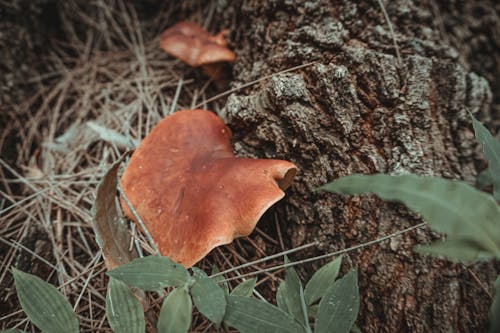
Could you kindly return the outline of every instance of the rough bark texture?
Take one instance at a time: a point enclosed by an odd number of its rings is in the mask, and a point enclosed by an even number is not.
[[[451,0],[440,8],[431,2],[392,1],[387,4],[387,11],[394,25],[403,60],[399,69],[393,46],[392,37],[377,1],[276,1],[245,1],[239,5],[232,5],[223,15],[234,24],[233,39],[239,57],[234,69],[236,82],[247,82],[267,74],[312,61],[317,63],[300,70],[281,74],[229,97],[223,113],[235,134],[235,147],[237,155],[289,159],[300,167],[301,171],[280,211],[282,220],[286,222],[285,233],[293,246],[317,240],[321,242],[320,251],[332,251],[369,241],[418,223],[418,217],[399,205],[385,203],[374,197],[349,197],[313,192],[314,188],[340,176],[356,173],[413,173],[459,179],[474,183],[481,161],[467,109],[485,121],[491,119],[492,93],[487,79],[469,70],[482,62],[472,51],[484,43],[497,52],[480,56],[490,61],[481,69],[485,74],[498,69],[498,41],[487,32],[499,28],[498,12],[493,11],[493,2],[481,1],[491,22],[486,30],[458,26],[457,34],[443,38],[440,29],[454,25],[437,14],[444,10],[449,20],[457,20],[465,8]],[[362,305],[357,323],[363,332],[445,332],[452,327],[455,332],[481,332],[487,330],[490,299],[474,275],[490,290],[497,273],[494,264],[461,265],[418,255],[411,249],[415,244],[427,242],[439,236],[427,230],[420,230],[347,255],[344,270],[355,266],[359,268]],[[498,86],[495,76],[491,74],[492,85]],[[309,275],[311,267],[306,267],[302,273]],[[466,53],[460,52],[466,42]]]

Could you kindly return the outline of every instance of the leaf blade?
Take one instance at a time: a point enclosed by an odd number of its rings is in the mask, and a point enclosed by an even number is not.
[[[147,256],[149,257],[137,258],[126,264],[107,272],[108,275],[137,288],[148,291],[154,291],[169,287],[180,287],[184,286],[190,277],[188,271],[181,265],[174,262],[167,257],[159,256]]]
[[[321,298],[325,293],[328,288],[334,283],[338,276],[342,260],[342,256],[340,256],[332,261],[328,263],[316,271],[307,284],[305,288],[304,293],[306,304],[310,306]]]
[[[169,293],[162,305],[158,322],[158,332],[173,333],[183,333],[187,332],[191,324],[192,308],[192,301],[187,291],[182,288],[178,288]]]
[[[257,283],[257,278],[253,278],[246,280],[241,283],[233,289],[230,295],[236,296],[249,297],[251,296],[255,287],[256,281]]]
[[[354,175],[341,178],[323,186],[321,189],[340,194],[352,194],[373,193],[383,199],[402,202],[409,208],[421,214],[431,227],[438,232],[443,232],[447,234],[447,242],[464,241],[477,244],[482,250],[477,258],[500,256],[500,209],[493,198],[489,195],[479,191],[462,181],[452,181],[437,177],[427,177],[411,175],[392,176],[381,174],[373,175]],[[463,258],[464,261],[471,258]]]
[[[315,333],[349,333],[355,322],[359,309],[359,294],[357,282],[357,274],[356,270],[352,270],[337,281],[329,288],[320,302],[316,318]]]
[[[488,163],[489,177],[490,175],[493,185],[494,191],[494,195],[496,200],[500,200],[500,142],[494,138],[487,128],[480,122],[471,114],[471,116],[476,138],[482,144],[483,148],[484,155]]]
[[[242,333],[251,333],[256,332],[265,333],[269,332],[282,333],[301,333],[305,332],[303,327],[289,314],[270,304],[253,298],[229,295],[228,300],[226,314],[224,321],[227,325],[236,328]]]
[[[226,309],[226,299],[224,290],[211,279],[207,277],[199,277],[192,287],[191,292],[195,306],[201,313],[218,327],[222,321],[224,317]]]
[[[70,304],[62,294],[52,285],[35,276],[16,269],[12,268],[17,295],[24,312],[34,325],[43,331],[54,333],[64,332],[77,333],[79,326],[78,319]]]
[[[303,291],[302,286],[300,279],[298,275],[293,267],[286,267],[285,283],[282,292],[289,313],[299,322],[303,325],[309,326],[307,320],[308,316],[303,295]],[[285,257],[285,263],[288,263],[289,261],[287,257]]]
[[[145,331],[145,322],[144,311],[138,299],[134,295],[126,284],[114,278],[110,278],[106,295],[106,315],[111,328],[112,328],[115,333],[141,333]]]

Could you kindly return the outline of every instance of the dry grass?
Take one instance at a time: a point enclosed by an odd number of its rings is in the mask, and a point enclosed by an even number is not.
[[[140,141],[160,119],[178,109],[189,108],[197,104],[216,111],[222,101],[219,97],[206,105],[207,96],[214,96],[217,92],[212,84],[193,70],[167,56],[159,49],[157,40],[151,38],[162,29],[159,18],[145,24],[138,19],[135,10],[117,2],[113,8],[99,0],[91,5],[98,9],[95,16],[71,2],[63,21],[65,31],[71,38],[70,42],[54,42],[53,50],[47,61],[54,70],[32,79],[40,88],[33,98],[9,111],[6,129],[0,137],[0,147],[5,148],[7,137],[18,137],[16,144],[17,162],[9,164],[1,158],[0,227],[1,266],[0,271],[0,328],[19,328],[29,332],[36,331],[25,317],[17,301],[9,267],[14,266],[37,275],[58,286],[74,306],[79,318],[81,332],[109,331],[105,317],[106,270],[93,232],[91,208],[95,199],[96,187],[109,166],[129,147]],[[278,219],[264,231],[259,229],[249,238],[238,240],[231,245],[217,249],[197,266],[210,273],[212,264],[223,270],[284,249]],[[263,275],[258,284],[265,297],[270,297],[276,289],[278,271]],[[156,294],[150,294],[150,318],[154,321],[162,301]],[[227,275],[232,277],[277,263],[277,259],[265,264],[254,265]],[[207,5],[206,12],[199,11],[192,19],[209,25],[211,8]],[[210,326],[201,316],[195,316],[192,327],[193,331],[200,331]],[[157,17],[169,17],[175,9],[165,7]],[[97,29],[88,29],[83,40],[79,23]],[[144,245],[143,256],[151,251]]]

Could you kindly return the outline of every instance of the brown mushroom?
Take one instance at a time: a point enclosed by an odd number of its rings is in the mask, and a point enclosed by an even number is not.
[[[206,110],[185,110],[176,112],[162,120],[142,142],[132,156],[121,179],[121,185],[124,192],[141,218],[162,254],[187,267],[192,266],[217,246],[230,243],[234,238],[249,235],[264,212],[284,196],[283,190],[289,186],[298,169],[290,162],[279,160],[239,158],[234,156],[230,143],[231,135],[230,131],[216,115]],[[122,206],[126,215],[135,220],[127,205],[122,202]]]
[[[166,52],[172,55],[193,67],[201,66],[205,74],[215,79],[219,79],[223,77],[224,64],[234,62],[236,54],[227,48],[227,42],[225,37],[229,31],[224,30],[214,36],[208,33],[207,31],[195,24],[190,22],[180,22],[161,33],[160,39],[160,47]]]

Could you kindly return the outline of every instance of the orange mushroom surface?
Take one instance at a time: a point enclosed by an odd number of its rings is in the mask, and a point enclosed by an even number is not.
[[[121,179],[122,189],[150,233],[162,255],[166,256],[186,267],[190,267],[203,258],[215,247],[232,242],[234,238],[249,235],[265,211],[284,196],[283,190],[289,186],[298,169],[293,163],[281,160],[238,158],[234,156],[230,142],[231,132],[214,113],[204,110],[185,110],[176,112],[162,120],[142,142],[132,156]],[[126,215],[135,220],[127,205],[122,200],[122,206]]]
[[[195,24],[190,22],[180,22],[161,33],[160,39],[160,47],[166,52],[194,67],[224,62],[233,62],[236,54],[227,48],[227,43],[225,37],[227,30],[223,30],[218,34],[214,36],[202,28]]]

